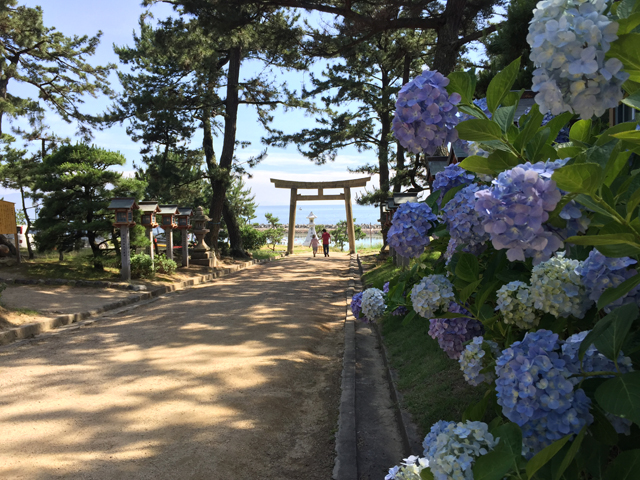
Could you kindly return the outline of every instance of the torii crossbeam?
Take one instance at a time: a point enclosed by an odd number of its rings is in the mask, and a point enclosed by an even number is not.
[[[371,176],[361,178],[335,181],[317,182],[293,181],[289,180],[271,179],[274,184],[275,188],[289,188],[291,191],[288,239],[287,250],[288,254],[292,254],[294,242],[296,210],[298,201],[329,200],[345,200],[348,241],[349,239],[349,249],[351,254],[356,253],[355,244],[355,231],[351,200],[351,188],[360,187],[364,187],[371,178]],[[330,195],[324,195],[324,189],[337,189],[342,187],[345,193]],[[318,189],[317,195],[304,195],[298,194],[298,191],[304,189]]]

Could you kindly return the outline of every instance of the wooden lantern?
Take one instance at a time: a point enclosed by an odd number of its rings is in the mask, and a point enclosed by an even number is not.
[[[177,228],[186,230],[191,228],[190,222],[190,218],[191,218],[193,214],[193,209],[186,207],[178,207],[177,224]]]
[[[133,210],[140,209],[136,202],[135,198],[113,198],[107,209],[115,211],[115,217],[114,226],[119,228],[122,227],[127,227],[136,225],[133,219]]]
[[[154,228],[158,226],[156,215],[160,210],[157,201],[142,201],[138,204],[142,214],[141,217],[141,223],[144,227],[149,229]]]
[[[161,217],[160,227],[166,230],[177,228],[176,217],[179,213],[177,205],[159,205],[159,212],[158,212]]]

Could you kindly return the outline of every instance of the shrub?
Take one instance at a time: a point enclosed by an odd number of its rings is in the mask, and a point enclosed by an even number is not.
[[[249,225],[246,225],[241,228],[241,235],[243,243],[245,249],[250,250],[258,250],[267,243],[266,234]]]
[[[136,254],[131,257],[131,278],[147,278],[153,276],[155,272],[153,263],[151,257],[148,255],[143,253],[141,254]]]
[[[164,255],[159,255],[155,261],[155,268],[156,272],[164,274],[171,275],[176,272],[177,266],[176,262],[168,258]]]

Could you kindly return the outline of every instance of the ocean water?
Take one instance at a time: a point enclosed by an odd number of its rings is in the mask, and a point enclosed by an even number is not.
[[[317,217],[315,223],[321,225],[334,225],[341,220],[346,220],[345,204],[328,204],[305,202],[298,204],[296,214],[296,224],[301,225],[308,224],[309,220],[306,218],[312,211]],[[256,210],[256,218],[251,221],[254,223],[266,224],[265,213],[270,213],[279,218],[279,222],[283,224],[288,224],[289,220],[289,205],[278,205],[274,206],[258,206]],[[353,212],[355,223],[360,225],[367,224],[379,224],[380,213],[379,208],[372,206],[362,206],[353,204]]]

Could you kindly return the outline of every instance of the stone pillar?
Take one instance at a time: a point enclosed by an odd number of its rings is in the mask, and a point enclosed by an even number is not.
[[[182,265],[183,267],[187,267],[189,266],[189,262],[188,239],[188,231],[187,229],[183,229],[181,230],[182,234]]]
[[[347,231],[349,243],[349,254],[356,254],[355,235],[355,228],[353,218],[353,213],[351,201],[351,195],[349,187],[345,187],[344,190],[346,213]]]
[[[152,262],[152,266],[154,263],[154,258],[155,254],[154,241],[153,229],[149,227],[146,228],[146,233],[147,237],[150,242],[149,250],[149,254]]]
[[[295,227],[296,212],[297,204],[297,188],[291,188],[290,207],[289,224],[288,237],[287,252],[289,255],[293,254],[294,243]]]
[[[120,226],[121,240],[121,279],[127,282],[131,280],[130,252],[130,245],[129,226]]]
[[[166,257],[169,259],[173,260],[173,235],[172,233],[173,229],[166,229],[165,232],[166,232],[165,237],[166,235]]]

